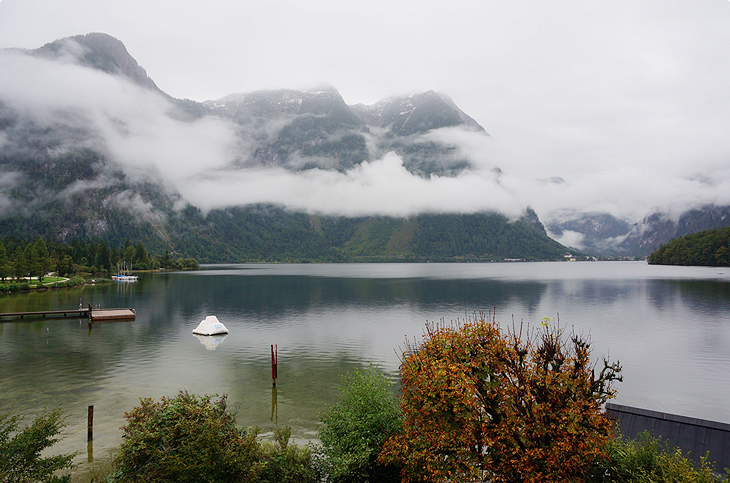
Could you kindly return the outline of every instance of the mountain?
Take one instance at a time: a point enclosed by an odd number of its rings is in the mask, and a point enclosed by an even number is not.
[[[456,145],[423,137],[428,133],[440,128],[461,127],[487,135],[484,129],[455,105],[448,97],[431,91],[424,93],[387,99],[370,106],[359,105],[349,106],[332,86],[319,89],[304,92],[292,90],[258,91],[247,94],[233,94],[217,100],[204,102],[208,113],[232,120],[241,127],[240,135],[249,144],[255,146],[251,155],[239,163],[243,166],[280,166],[295,170],[322,168],[343,171],[363,162],[378,159],[391,150],[402,157],[406,169],[421,176],[438,175],[454,176],[470,166],[469,161],[459,154]]]
[[[44,60],[35,67],[44,70],[42,100],[26,99],[24,104],[12,97],[0,98],[0,237],[70,239],[102,238],[118,246],[126,240],[142,241],[151,253],[171,252],[209,262],[275,261],[444,260],[560,259],[566,248],[549,238],[534,212],[528,211],[517,221],[497,213],[453,214],[423,214],[406,218],[326,216],[296,212],[269,203],[214,209],[204,212],[189,204],[155,166],[160,144],[180,143],[180,157],[204,164],[216,154],[205,150],[186,158],[185,135],[223,137],[237,148],[231,164],[210,167],[235,174],[243,168],[276,168],[294,173],[321,172],[343,173],[366,162],[374,163],[390,151],[401,155],[405,169],[418,176],[455,176],[472,166],[456,145],[434,134],[443,129],[460,129],[486,137],[486,131],[445,96],[431,92],[387,99],[370,106],[349,106],[332,86],[307,91],[283,90],[233,94],[217,100],[202,102],[174,99],[161,91],[120,41],[104,34],[96,33],[62,39],[30,51],[12,50],[24,58]],[[137,149],[136,143],[151,137],[149,131],[161,137]],[[203,126],[198,132],[188,127]],[[65,66],[83,67],[72,71]]]
[[[304,92],[291,90],[259,91],[248,94],[234,94],[215,101],[207,101],[205,105],[210,114],[232,120],[240,127],[239,136],[252,148],[249,158],[240,160],[241,166],[280,166],[294,170],[302,170],[314,168],[336,169],[342,171],[371,158],[366,145],[367,126],[352,112],[335,88],[328,88]]]
[[[54,41],[34,50],[26,52],[32,55],[52,60],[66,60],[110,74],[123,77],[138,85],[163,93],[148,76],[146,72],[129,53],[122,42],[106,34],[100,33],[90,33],[85,35],[80,35]]]
[[[559,239],[569,231],[580,235],[579,249],[589,253],[616,256],[634,256],[645,257],[661,246],[676,238],[707,230],[718,229],[730,226],[730,206],[705,205],[699,208],[687,210],[675,218],[663,213],[653,213],[646,216],[639,222],[631,224],[609,214],[601,213],[578,214],[565,220],[551,222],[546,225],[548,232]]]

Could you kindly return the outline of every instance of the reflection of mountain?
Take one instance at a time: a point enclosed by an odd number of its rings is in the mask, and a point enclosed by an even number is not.
[[[170,291],[178,300],[170,300],[184,313],[196,313],[201,304],[217,307],[220,313],[258,318],[275,319],[277,314],[329,309],[340,306],[396,306],[400,304],[415,306],[422,310],[430,310],[445,305],[466,310],[486,310],[514,303],[525,307],[529,310],[538,305],[546,289],[546,283],[533,281],[513,282],[486,280],[382,279],[359,279],[263,275],[254,277],[216,276],[209,277],[171,276]]]

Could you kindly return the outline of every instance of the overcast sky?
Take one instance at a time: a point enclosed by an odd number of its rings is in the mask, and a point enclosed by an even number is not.
[[[371,103],[388,96],[430,90],[443,91],[490,133],[489,147],[472,146],[505,172],[507,188],[539,209],[543,218],[570,208],[606,211],[634,221],[655,209],[673,212],[706,203],[730,204],[730,2],[726,0],[576,0],[568,1],[482,0],[416,1],[370,0],[258,0],[254,1],[190,0],[1,0],[0,5],[0,47],[35,48],[59,38],[90,32],[105,32],[119,39],[160,88],[175,97],[202,100],[219,98],[231,93],[276,88],[307,88],[327,83],[337,88],[348,104]],[[541,179],[562,177],[565,186],[542,191]],[[394,169],[390,158],[384,160],[385,171]]]

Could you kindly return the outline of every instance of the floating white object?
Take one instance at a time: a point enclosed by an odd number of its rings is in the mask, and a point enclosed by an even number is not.
[[[207,316],[193,331],[194,334],[203,335],[207,336],[221,334],[226,334],[230,331],[218,320],[216,316]]]

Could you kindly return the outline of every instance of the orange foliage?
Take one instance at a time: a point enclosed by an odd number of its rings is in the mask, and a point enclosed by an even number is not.
[[[589,360],[590,341],[573,333],[566,339],[561,328],[548,326],[536,331],[529,331],[524,341],[514,330],[503,333],[497,324],[481,317],[454,327],[429,327],[420,348],[407,350],[403,357],[401,405],[404,417],[403,432],[387,440],[381,455],[382,461],[401,464],[404,468],[403,477],[406,482],[480,481],[511,482],[584,481],[594,462],[603,457],[613,426],[602,410],[602,406],[614,393],[610,383],[620,379],[621,366],[604,361],[604,366],[597,379]]]

